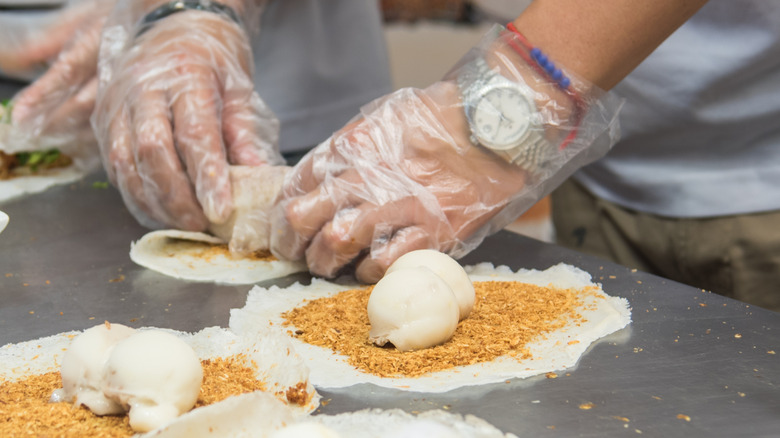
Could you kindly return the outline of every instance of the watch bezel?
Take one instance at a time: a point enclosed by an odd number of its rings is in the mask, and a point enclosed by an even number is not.
[[[458,73],[456,80],[459,91],[460,89],[464,116],[468,125],[470,143],[482,147],[511,164],[533,172],[538,171],[548,160],[552,145],[546,140],[544,125],[544,118],[536,103],[536,91],[524,82],[511,80],[505,77],[496,69],[490,68],[484,58],[478,57],[465,64]],[[475,118],[475,114],[479,102],[492,91],[497,88],[507,88],[518,92],[527,104],[529,109],[528,122],[525,132],[515,141],[511,143],[497,143],[487,138],[481,138],[477,137],[479,131]]]
[[[533,130],[538,128],[538,124],[533,119],[536,112],[536,105],[532,96],[529,96],[528,90],[523,85],[506,80],[502,80],[498,82],[489,81],[481,86],[471,94],[470,102],[466,103],[468,110],[467,114],[469,127],[473,141],[491,149],[499,151],[505,151],[510,150],[524,143]],[[493,91],[499,89],[510,90],[522,98],[528,111],[527,114],[528,119],[523,132],[516,140],[510,143],[498,143],[482,136],[480,130],[477,125],[476,114],[481,102],[486,99]]]

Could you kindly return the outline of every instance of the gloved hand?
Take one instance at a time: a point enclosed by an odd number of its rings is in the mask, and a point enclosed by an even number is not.
[[[105,28],[99,63],[99,87],[93,123],[105,167],[112,182],[119,189],[128,208],[141,223],[150,227],[171,226],[188,230],[205,230],[209,224],[222,224],[230,217],[233,207],[228,164],[256,166],[283,162],[277,150],[278,121],[254,90],[251,52],[247,35],[241,25],[218,13],[188,10],[169,15],[142,29],[136,28],[138,2],[120,1]]]
[[[346,267],[354,267],[357,278],[365,283],[378,281],[393,261],[405,253],[417,249],[435,249],[459,258],[477,246],[485,236],[503,228],[585,162],[588,149],[596,136],[613,125],[616,108],[597,100],[600,94],[595,88],[578,85],[577,97],[559,86],[560,78],[554,79],[530,65],[506,43],[515,37],[503,30],[496,30],[445,79],[422,90],[403,89],[363,107],[359,117],[309,153],[286,177],[281,199],[272,213],[271,251],[278,257],[295,260],[305,258],[311,273],[327,277],[337,276]],[[457,78],[477,58],[484,59],[491,68],[511,80],[528,84],[534,90],[536,134],[543,136],[547,145],[545,150],[532,150],[512,164],[486,148],[472,144],[472,133],[466,118]],[[509,130],[507,123],[524,124],[523,120],[505,120],[496,116],[494,122],[500,129]],[[611,138],[600,152],[604,154],[615,139]]]
[[[102,26],[113,5],[114,0],[82,0],[70,2],[62,11],[55,14],[53,21],[39,29],[19,29],[15,26],[4,26],[0,32],[0,39],[4,42],[0,49],[0,70],[9,75],[20,77],[31,76],[44,65],[51,64],[33,83],[18,93],[13,99],[10,119],[14,128],[12,146],[26,150],[58,147],[71,156],[95,154],[95,142],[89,120],[93,108],[97,85],[96,75],[98,48]]]

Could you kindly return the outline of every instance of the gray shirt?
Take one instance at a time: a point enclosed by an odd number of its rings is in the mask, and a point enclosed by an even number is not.
[[[780,2],[763,0],[712,0],[613,90],[628,100],[620,117],[623,138],[605,158],[581,170],[575,177],[598,196],[629,208],[669,217],[709,217],[780,209]]]
[[[299,151],[317,145],[359,113],[360,106],[392,90],[391,79],[378,2],[361,0],[272,0],[264,11],[259,35],[253,42],[256,69],[255,80],[259,95],[281,120],[280,147],[283,152]]]

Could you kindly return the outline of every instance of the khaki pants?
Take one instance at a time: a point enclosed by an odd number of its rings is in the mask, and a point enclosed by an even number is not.
[[[780,212],[730,216],[701,219],[682,219],[662,217],[633,211],[595,197],[571,178],[552,193],[552,217],[555,227],[557,240],[560,245],[616,262],[630,268],[634,268],[772,310],[780,312]]]

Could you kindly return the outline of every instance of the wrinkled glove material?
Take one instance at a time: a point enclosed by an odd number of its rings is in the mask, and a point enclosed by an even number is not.
[[[99,83],[95,110],[92,120],[104,165],[113,184],[119,189],[129,210],[143,225],[154,228],[166,226],[199,231],[206,230],[210,224],[223,224],[233,213],[233,204],[229,165],[253,166],[282,163],[277,144],[279,126],[276,117],[254,90],[252,58],[248,35],[243,26],[218,14],[202,11],[187,11],[174,14],[158,21],[139,36],[137,27],[146,12],[137,2],[122,0],[115,7],[103,32],[98,68]]]
[[[485,237],[502,229],[549,192],[578,168],[605,154],[618,138],[619,132],[616,115],[621,101],[568,73],[580,101],[576,106],[552,79],[540,74],[506,43],[514,36],[498,25],[441,80],[424,89],[402,89],[366,105],[359,116],[308,154],[288,175],[279,202],[272,213],[271,251],[279,257],[296,260],[304,259],[312,273],[330,278],[353,268],[358,279],[367,282],[376,282],[392,262],[402,254],[417,249],[437,249],[458,259],[478,246]],[[456,79],[460,71],[477,57],[484,58],[505,77],[528,84],[536,91],[535,100],[547,140],[556,147],[532,170],[511,164],[484,147],[473,144]]]

